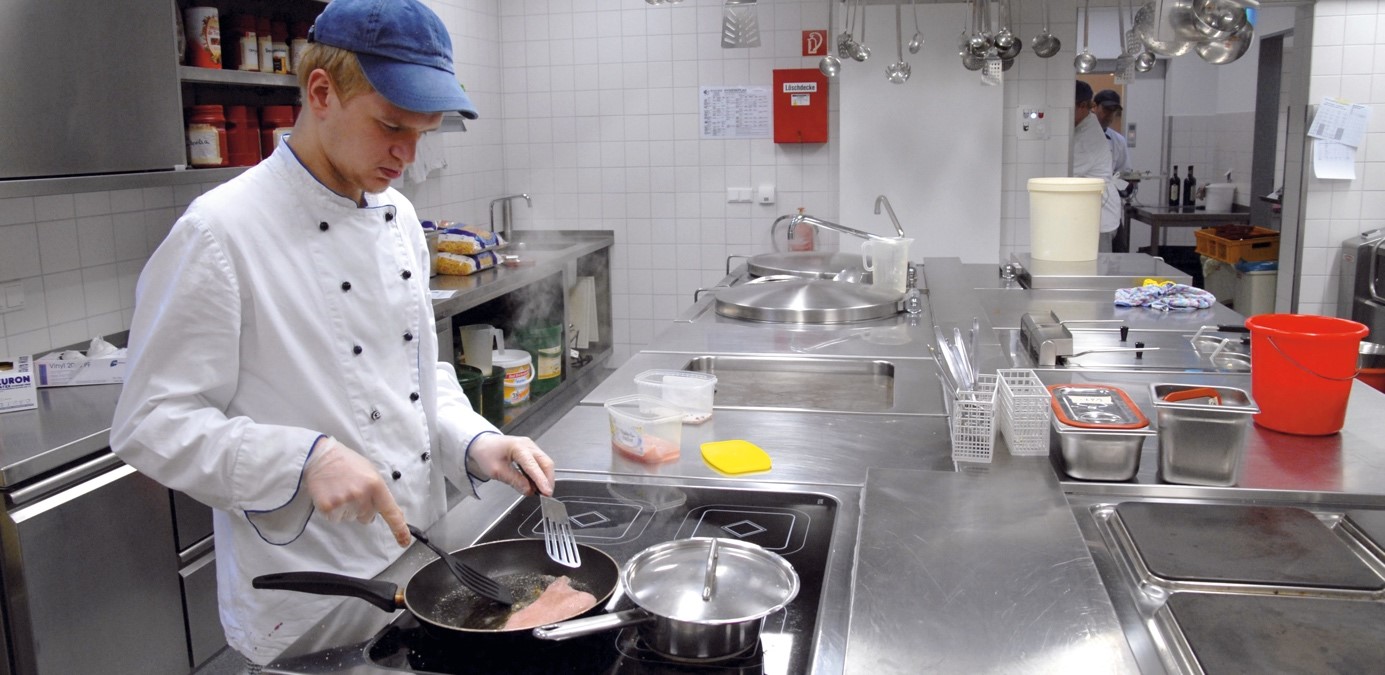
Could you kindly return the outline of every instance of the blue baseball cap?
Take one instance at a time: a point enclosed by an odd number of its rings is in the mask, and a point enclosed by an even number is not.
[[[477,119],[478,113],[455,75],[450,37],[441,19],[418,0],[332,0],[317,18],[309,32],[309,40],[354,52],[357,56],[367,79],[378,92],[394,105],[414,112],[431,113],[456,111],[468,119]]]

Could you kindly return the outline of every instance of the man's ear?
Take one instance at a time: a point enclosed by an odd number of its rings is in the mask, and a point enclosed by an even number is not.
[[[330,103],[336,96],[335,88],[330,77],[325,70],[319,68],[309,74],[306,88],[304,105],[308,107],[314,112],[320,114],[326,110]]]

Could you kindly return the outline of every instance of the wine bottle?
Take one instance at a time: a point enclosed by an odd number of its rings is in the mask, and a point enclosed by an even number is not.
[[[1168,205],[1171,207],[1178,206],[1180,202],[1180,182],[1178,174],[1178,168],[1175,164],[1172,174],[1169,179],[1168,184]]]
[[[1193,207],[1195,200],[1196,188],[1196,179],[1194,176],[1193,165],[1188,166],[1187,174],[1182,183],[1182,205],[1186,207]]]

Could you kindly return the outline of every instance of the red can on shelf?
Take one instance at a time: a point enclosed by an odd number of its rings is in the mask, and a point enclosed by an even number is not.
[[[228,166],[228,148],[226,120],[222,107],[218,105],[195,105],[188,108],[187,137],[187,150],[189,165],[200,168]]]
[[[186,61],[188,65],[199,67],[220,69],[222,60],[221,39],[218,11],[216,7],[195,6],[184,9],[184,27],[186,39]]]
[[[259,122],[248,106],[237,105],[225,107],[229,155],[229,166],[252,166],[261,160],[260,146],[261,142]]]
[[[265,158],[269,157],[283,137],[292,131],[295,117],[292,106],[282,105],[265,106],[260,109],[261,156]]]

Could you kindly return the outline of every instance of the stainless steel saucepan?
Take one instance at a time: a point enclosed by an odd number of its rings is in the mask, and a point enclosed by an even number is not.
[[[632,557],[621,570],[621,584],[637,608],[625,611],[550,624],[533,629],[533,636],[548,640],[564,640],[631,625],[637,626],[641,636],[653,650],[674,658],[693,660],[714,660],[739,654],[756,645],[765,617],[785,607],[798,593],[800,583],[797,573],[784,558],[757,545],[740,541],[715,538],[690,538],[655,544]]]

